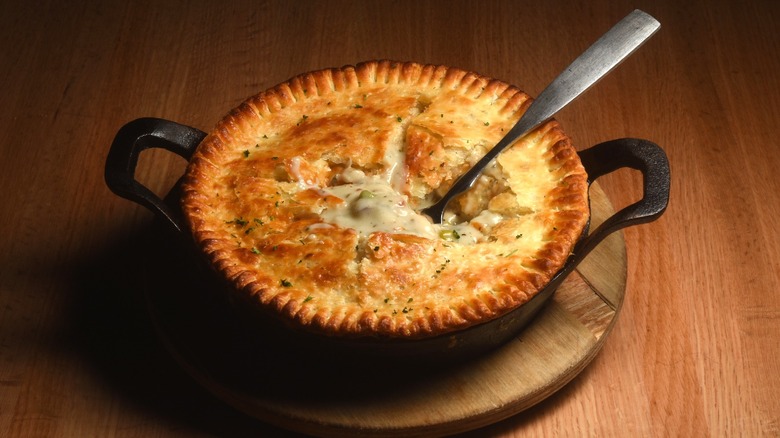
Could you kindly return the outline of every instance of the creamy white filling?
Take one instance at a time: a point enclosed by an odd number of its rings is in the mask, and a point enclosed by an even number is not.
[[[471,220],[471,223],[477,224],[482,227],[491,228],[501,222],[504,218],[502,215],[488,210],[484,210]]]
[[[361,182],[352,182],[322,189],[325,193],[341,198],[344,202],[335,207],[328,208],[322,211],[321,216],[325,221],[339,226],[354,229],[364,236],[379,231],[393,233],[411,234],[428,238],[435,238],[439,235],[436,227],[423,215],[419,214],[410,208],[405,197],[399,193],[383,178],[365,177]]]
[[[321,189],[322,192],[342,199],[344,203],[322,210],[321,216],[325,222],[342,227],[356,229],[362,238],[374,232],[384,232],[396,234],[409,234],[431,239],[442,239],[463,244],[474,244],[484,235],[468,222],[456,224],[433,224],[430,219],[409,207],[407,198],[392,186],[392,180],[381,176],[374,177],[366,176],[359,170],[347,170],[337,179],[346,183]],[[491,217],[490,223],[497,219]]]

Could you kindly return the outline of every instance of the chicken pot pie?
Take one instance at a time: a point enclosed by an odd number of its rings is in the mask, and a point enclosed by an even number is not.
[[[239,302],[249,303],[260,318],[272,317],[297,330],[339,338],[420,339],[450,333],[498,318],[526,303],[546,285],[567,259],[588,221],[587,176],[573,146],[556,121],[547,122],[504,151],[482,175],[472,189],[451,202],[442,225],[434,224],[418,211],[439,199],[453,182],[504,136],[532,101],[527,94],[503,82],[451,67],[378,61],[302,74],[248,99],[222,119],[195,151],[182,182],[182,209],[195,242],[216,272],[229,282]]]

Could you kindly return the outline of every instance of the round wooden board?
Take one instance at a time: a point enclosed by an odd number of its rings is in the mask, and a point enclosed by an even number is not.
[[[627,267],[623,233],[615,233],[604,240],[561,285],[553,297],[536,318],[515,338],[501,348],[475,360],[439,369],[416,368],[369,370],[360,375],[348,374],[308,361],[259,350],[213,292],[219,286],[182,248],[161,250],[159,241],[172,236],[154,236],[154,248],[145,264],[148,303],[153,320],[164,343],[183,368],[198,382],[218,397],[245,413],[282,428],[317,436],[372,436],[377,437],[441,436],[473,430],[519,413],[551,395],[575,377],[596,355],[615,321],[624,297]],[[596,183],[591,186],[592,230],[615,211]]]

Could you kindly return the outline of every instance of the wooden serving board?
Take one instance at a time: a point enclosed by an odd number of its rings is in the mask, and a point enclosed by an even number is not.
[[[575,377],[596,356],[615,321],[624,297],[627,267],[624,239],[621,233],[615,233],[604,240],[561,285],[555,295],[528,327],[506,345],[478,359],[452,366],[433,369],[371,369],[359,374],[341,372],[310,360],[302,360],[258,349],[212,292],[217,286],[188,255],[159,251],[159,242],[146,264],[147,295],[152,318],[165,345],[186,371],[198,382],[215,395],[245,413],[282,428],[317,436],[371,436],[386,437],[439,436],[463,432],[481,427],[517,414],[548,397]],[[609,200],[597,184],[591,186],[592,230],[614,211]]]

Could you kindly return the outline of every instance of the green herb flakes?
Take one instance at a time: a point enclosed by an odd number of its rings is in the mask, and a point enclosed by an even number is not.
[[[234,224],[240,227],[244,227],[248,222],[242,218],[241,217],[237,217],[233,219],[225,222],[227,224]]]

